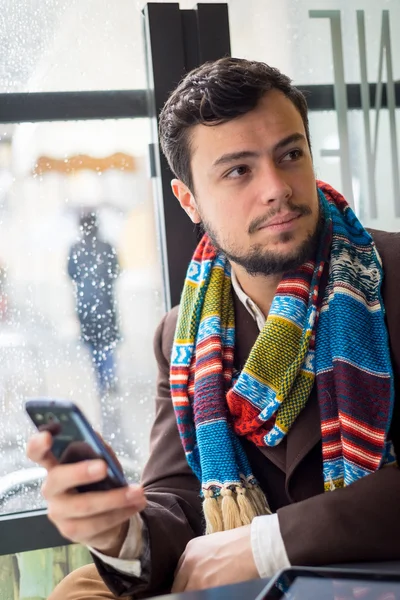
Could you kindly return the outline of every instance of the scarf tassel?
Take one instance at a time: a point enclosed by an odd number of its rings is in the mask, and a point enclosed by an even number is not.
[[[218,496],[211,490],[204,490],[204,494],[203,509],[206,522],[206,534],[214,533],[224,531],[251,524],[254,517],[271,513],[265,497],[261,489],[255,485],[250,485],[249,487],[239,486],[222,488]]]

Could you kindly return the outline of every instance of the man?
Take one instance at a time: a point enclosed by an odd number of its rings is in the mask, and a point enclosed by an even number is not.
[[[119,274],[119,265],[115,249],[108,243],[99,238],[97,218],[95,212],[85,212],[80,219],[81,239],[71,246],[68,259],[68,273],[75,285],[76,307],[77,315],[79,320],[82,340],[89,349],[96,376],[98,390],[101,398],[116,387],[115,361],[114,356],[116,344],[119,338],[114,291],[115,282]]]
[[[77,496],[73,492],[74,486],[105,477],[104,463],[57,466],[49,453],[51,440],[43,434],[30,442],[28,455],[50,471],[44,488],[50,518],[65,536],[91,547],[98,571],[91,565],[73,573],[55,591],[50,600],[152,596],[164,592],[206,588],[272,574],[288,564],[313,565],[355,561],[400,559],[400,520],[398,512],[400,473],[395,462],[395,449],[400,449],[398,405],[395,398],[400,366],[400,310],[398,305],[400,242],[398,234],[365,231],[338,192],[314,179],[305,99],[286,76],[262,63],[227,58],[204,65],[188,74],[165,104],[159,124],[162,148],[176,177],[172,182],[174,194],[193,222],[202,224],[206,233],[190,264],[179,309],[166,314],[155,335],[155,350],[159,368],[157,407],[150,455],[141,487]]]

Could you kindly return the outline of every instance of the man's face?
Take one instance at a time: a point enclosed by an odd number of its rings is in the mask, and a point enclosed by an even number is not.
[[[190,139],[193,186],[193,196],[181,182],[173,182],[174,192],[194,222],[201,222],[216,246],[226,254],[229,259],[245,268],[249,273],[269,275],[293,269],[306,260],[314,250],[318,234],[319,206],[312,161],[301,116],[291,101],[280,92],[273,90],[265,95],[253,111],[223,124],[209,126],[198,125],[193,128]]]

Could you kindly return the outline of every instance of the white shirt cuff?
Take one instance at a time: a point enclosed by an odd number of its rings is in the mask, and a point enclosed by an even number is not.
[[[257,569],[261,578],[273,576],[279,570],[291,566],[286,551],[282,536],[280,530],[278,514],[260,516],[253,519],[251,527],[251,544],[254,558]]]
[[[142,554],[143,538],[142,532],[143,528],[143,521],[139,514],[135,514],[130,519],[129,528],[123,545],[120,551],[118,558],[106,555],[91,547],[88,547],[89,551],[98,557],[104,563],[111,566],[115,569],[124,574],[140,577],[142,572],[141,563],[138,557]]]

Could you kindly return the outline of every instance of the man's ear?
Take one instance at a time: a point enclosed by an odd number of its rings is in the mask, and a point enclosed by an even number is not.
[[[172,190],[175,196],[178,200],[181,206],[189,216],[193,223],[200,223],[201,219],[194,196],[189,189],[181,180],[177,179],[172,179],[171,184]]]

